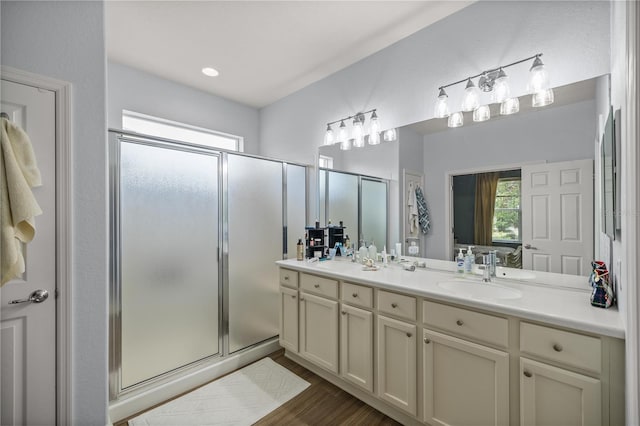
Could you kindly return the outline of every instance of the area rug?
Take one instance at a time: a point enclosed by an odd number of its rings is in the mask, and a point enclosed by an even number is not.
[[[267,357],[178,398],[142,414],[129,421],[129,426],[161,426],[222,425],[250,425],[266,415],[307,388],[310,384],[296,375]]]

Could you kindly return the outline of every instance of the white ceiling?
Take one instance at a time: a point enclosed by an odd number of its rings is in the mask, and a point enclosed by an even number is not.
[[[109,60],[120,63],[257,108],[265,106],[354,63],[469,5],[472,1],[262,1],[106,1],[106,41]],[[216,68],[221,74],[214,78],[203,76],[201,69],[208,66]]]

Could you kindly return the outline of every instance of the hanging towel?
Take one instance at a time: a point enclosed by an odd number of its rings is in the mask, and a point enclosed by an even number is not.
[[[0,139],[0,253],[2,254],[0,262],[0,286],[23,273],[25,269],[24,259],[22,254],[21,243],[29,243],[35,237],[35,216],[43,214],[30,188],[41,186],[41,178],[31,143],[28,136],[21,128],[5,118],[1,118]]]
[[[416,196],[416,192],[414,188],[414,183],[410,181],[408,190],[407,205],[408,215],[409,231],[411,235],[418,231],[418,210]]]
[[[423,234],[427,234],[430,229],[430,216],[427,207],[423,192],[420,186],[416,186],[415,195],[417,203],[418,213],[418,219],[421,230]]]

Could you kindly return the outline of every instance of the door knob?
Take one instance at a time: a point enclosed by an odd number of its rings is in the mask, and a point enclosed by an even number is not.
[[[523,247],[526,249],[535,250],[537,250],[537,248],[530,245],[531,244],[527,244]]]
[[[42,289],[38,289],[31,293],[28,298],[24,299],[19,299],[13,300],[8,303],[9,305],[16,304],[32,302],[35,303],[42,303],[48,298],[49,294],[47,290]]]

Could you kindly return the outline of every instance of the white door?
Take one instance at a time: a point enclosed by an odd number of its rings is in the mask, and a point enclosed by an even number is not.
[[[522,214],[523,268],[539,271],[581,275],[588,275],[590,271],[590,262],[593,258],[593,159],[522,166]]]
[[[53,92],[2,80],[1,90],[1,110],[9,114],[11,120],[25,130],[30,137],[44,184],[33,191],[43,213],[35,218],[36,232],[34,240],[24,247],[26,270],[22,277],[11,280],[0,289],[1,315],[1,398],[0,415],[1,425],[27,425],[54,424],[56,420],[55,391],[56,357],[55,297],[56,283],[55,239],[55,96]],[[29,302],[13,304],[9,302],[28,298],[35,290],[47,290],[48,298],[40,303]]]

